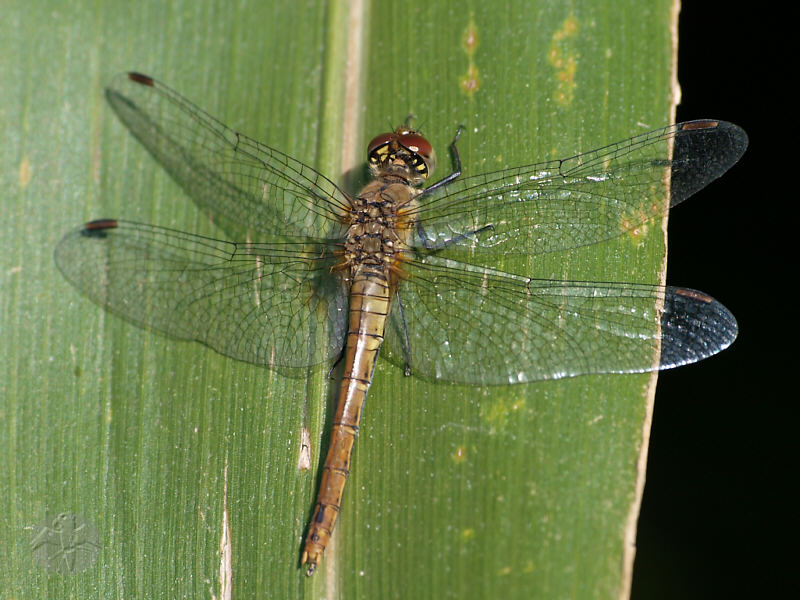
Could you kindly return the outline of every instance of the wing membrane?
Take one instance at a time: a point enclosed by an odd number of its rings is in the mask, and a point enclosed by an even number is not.
[[[507,384],[599,373],[630,373],[664,369],[703,359],[726,348],[737,335],[736,321],[726,308],[703,293],[679,288],[637,284],[539,280],[474,266],[434,256],[404,264],[408,277],[399,287],[399,302],[394,302],[386,332],[386,343],[390,357],[411,367],[411,372],[423,377],[471,384]]]
[[[478,253],[522,253],[541,254],[589,245],[618,236],[665,212],[720,176],[740,158],[747,146],[747,136],[741,128],[726,122],[705,120],[681,123],[653,131],[570,158],[545,162],[459,179],[428,194],[423,192],[415,216],[419,224],[413,245],[446,249],[468,248]],[[670,145],[675,148],[670,160]]]
[[[107,100],[125,125],[174,179],[201,208],[212,211],[227,231],[255,230],[264,234],[339,238],[343,232],[339,217],[350,207],[348,196],[332,182],[310,167],[271,147],[267,146],[229,128],[166,86],[147,76],[127,72],[117,77],[106,91]]]
[[[707,120],[677,124],[572,157],[465,178],[420,192],[418,205],[405,215],[415,225],[412,236],[417,258],[402,262],[408,277],[401,282],[386,330],[386,350],[422,377],[477,384],[504,384],[596,373],[626,373],[668,368],[705,358],[727,347],[737,335],[736,319],[724,307],[705,294],[687,289],[639,284],[540,280],[453,260],[468,251],[478,263],[494,254],[525,253],[536,255],[588,245],[619,236],[664,213],[724,173],[745,151],[748,136],[734,124]],[[248,362],[278,367],[303,367],[329,360],[342,349],[347,328],[347,285],[334,269],[352,202],[336,185],[305,164],[232,130],[162,84],[146,76],[128,72],[105,91],[109,102],[125,125],[202,209],[211,210],[228,231],[252,230],[272,242],[260,244],[226,242],[157,227],[121,221],[95,221],[67,235],[56,249],[56,262],[68,280],[98,304],[138,324],[178,338],[198,340],[221,353]]]
[[[321,363],[341,351],[346,331],[347,295],[342,280],[329,272],[335,248],[322,242],[266,244],[236,244],[149,225],[110,220],[94,222],[67,234],[55,249],[56,264],[67,279],[94,302],[139,325],[181,339],[200,341],[222,354],[247,362],[278,367],[301,367]]]

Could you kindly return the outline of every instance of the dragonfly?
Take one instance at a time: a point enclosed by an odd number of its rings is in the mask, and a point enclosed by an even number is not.
[[[196,340],[229,357],[281,371],[344,361],[341,385],[325,466],[300,560],[309,576],[317,569],[340,510],[362,412],[380,348],[407,373],[426,379],[478,385],[504,385],[602,373],[638,373],[670,368],[702,360],[728,347],[738,334],[735,316],[711,296],[693,289],[643,283],[557,280],[530,273],[508,273],[496,267],[499,260],[513,254],[540,256],[587,246],[635,232],[725,173],[745,152],[748,137],[740,127],[720,120],[696,120],[672,125],[570,157],[463,177],[457,145],[461,127],[450,144],[454,172],[426,187],[437,162],[432,144],[407,121],[393,131],[376,136],[367,147],[367,164],[373,179],[354,196],[310,166],[230,128],[151,76],[129,71],[106,88],[106,98],[121,121],[202,210],[210,212],[226,234],[243,236],[237,243],[120,219],[96,219],[66,234],[55,250],[55,261],[66,279],[96,304],[140,326],[182,340]]]

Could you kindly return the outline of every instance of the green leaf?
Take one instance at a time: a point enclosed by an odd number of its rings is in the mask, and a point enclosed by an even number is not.
[[[0,52],[15,59],[0,62],[2,160],[0,242],[0,454],[8,459],[1,470],[0,587],[9,597],[151,598],[222,597],[231,572],[236,597],[618,598],[627,595],[654,380],[649,376],[595,376],[540,384],[487,388],[434,384],[407,377],[394,364],[378,362],[337,530],[318,574],[308,580],[298,567],[302,538],[311,512],[337,389],[322,368],[294,379],[219,356],[203,346],[163,338],[102,312],[68,285],[52,262],[52,249],[64,233],[90,218],[119,217],[221,236],[119,123],[103,99],[102,89],[116,73],[134,68],[159,78],[229,125],[288,153],[355,187],[362,180],[365,143],[413,114],[438,151],[439,177],[451,169],[447,147],[460,123],[466,126],[459,143],[465,175],[564,156],[666,124],[671,120],[675,16],[671,2],[487,3],[290,3],[280,6],[212,2],[71,4],[43,0],[5,9]],[[635,243],[628,238],[537,261],[523,255],[496,265],[511,272],[608,280],[657,281],[663,269],[663,230],[656,223]],[[70,575],[59,572],[50,558],[36,563],[30,540],[62,512],[77,515],[97,530],[101,546],[95,562],[78,553]],[[310,434],[311,469],[301,467],[306,429]]]

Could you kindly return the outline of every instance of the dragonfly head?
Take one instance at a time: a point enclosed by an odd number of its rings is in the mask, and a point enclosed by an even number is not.
[[[374,176],[385,175],[399,175],[407,179],[410,184],[416,186],[421,185],[434,170],[436,162],[435,153],[431,144],[418,132],[405,125],[400,125],[395,131],[378,135],[368,144],[368,163]]]

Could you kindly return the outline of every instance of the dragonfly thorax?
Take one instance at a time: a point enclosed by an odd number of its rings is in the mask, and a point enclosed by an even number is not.
[[[353,201],[353,207],[351,213],[351,222],[346,235],[344,256],[346,262],[352,269],[359,265],[383,265],[389,267],[397,263],[402,252],[408,248],[409,234],[409,219],[405,216],[416,195],[416,190],[408,185],[389,178],[374,181],[367,185]]]

